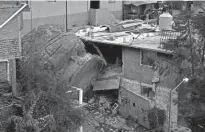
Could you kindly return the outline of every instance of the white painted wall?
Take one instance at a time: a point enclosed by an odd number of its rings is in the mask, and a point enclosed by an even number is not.
[[[87,1],[81,1],[73,0],[69,0],[67,1],[68,5],[68,14],[72,14],[79,13],[88,12],[88,11],[90,7],[89,5],[91,4]]]
[[[120,11],[121,10],[122,12],[122,1],[118,1],[116,0],[115,3],[109,3],[109,0],[101,0],[100,3],[100,8],[106,8],[111,11]]]
[[[52,16],[56,16],[65,14],[65,1],[61,1],[57,0],[56,2],[50,2],[43,0],[45,1],[37,1],[29,0],[29,5],[32,11],[32,18],[40,18]],[[24,19],[30,19],[31,17],[31,11],[30,12],[26,12],[22,13],[24,14]]]
[[[53,16],[65,15],[66,7],[66,1],[58,0],[55,1],[57,2],[48,2],[48,0],[37,1],[29,0],[29,6],[31,7],[32,13],[32,17],[33,19],[37,18],[41,18]],[[87,1],[67,0],[68,7],[67,10],[68,15],[71,14],[79,13],[88,12],[90,7],[90,0]],[[122,1],[115,1],[115,3],[111,3],[107,2],[110,0],[101,0],[100,3],[100,8],[106,8],[111,11],[122,11]],[[31,17],[31,12],[24,12],[24,19],[30,19]]]

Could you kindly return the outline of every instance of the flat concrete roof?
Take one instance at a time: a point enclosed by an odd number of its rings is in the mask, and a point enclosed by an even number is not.
[[[151,50],[154,51],[168,54],[172,54],[173,52],[174,51],[164,49],[160,47],[160,42],[161,36],[159,32],[157,32],[143,33],[139,35],[140,34],[135,34],[131,35],[130,33],[122,32],[111,33],[105,32],[96,32],[98,33],[94,33],[94,37],[92,38],[89,36],[83,35],[79,35],[77,34],[81,39],[82,40],[86,42],[93,42],[97,44],[112,45],[114,45],[118,46],[134,48],[139,49]],[[131,41],[127,42],[123,42],[122,38],[127,36],[127,37],[131,37]],[[105,38],[110,36],[118,36],[116,37],[117,39],[115,40],[109,40]],[[135,39],[134,40],[132,39],[133,35],[134,35]]]

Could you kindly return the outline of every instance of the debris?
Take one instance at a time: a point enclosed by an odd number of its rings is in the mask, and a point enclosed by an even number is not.
[[[93,91],[108,90],[119,89],[120,80],[119,77],[122,73],[122,67],[117,65],[112,65],[110,66],[109,66],[101,72],[101,73],[96,81],[96,83],[94,85]]]
[[[94,103],[95,99],[94,101],[94,98],[93,98],[87,102],[90,104]]]

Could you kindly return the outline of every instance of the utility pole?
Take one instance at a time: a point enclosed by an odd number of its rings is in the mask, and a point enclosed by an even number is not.
[[[172,110],[172,95],[173,91],[174,91],[183,83],[185,83],[189,81],[189,79],[188,78],[184,78],[175,88],[171,90],[169,95],[170,99],[169,106],[169,121],[168,128],[168,132],[171,132],[172,128],[172,124],[171,120],[172,112],[171,114]]]
[[[67,0],[66,1],[66,31],[65,29],[66,33],[68,28],[67,27]]]

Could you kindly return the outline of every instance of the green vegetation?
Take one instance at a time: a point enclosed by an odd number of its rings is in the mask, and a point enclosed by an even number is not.
[[[4,120],[3,131],[8,132],[56,132],[60,131],[62,132],[66,132],[70,130],[71,132],[75,131],[82,122],[82,115],[80,110],[73,109],[70,105],[70,99],[68,95],[66,95],[63,89],[65,89],[64,83],[56,80],[50,71],[45,69],[39,69],[38,64],[40,58],[37,56],[33,58],[25,61],[23,61],[19,64],[21,64],[19,68],[20,72],[20,77],[18,91],[18,101],[13,99],[13,103],[19,106],[22,112],[16,114],[15,112],[6,120]],[[12,109],[15,109],[14,105]],[[1,113],[4,114],[6,113]]]
[[[205,13],[195,14],[191,12],[188,7],[186,10],[182,11],[181,12],[175,19],[176,25],[174,29],[178,32],[182,33],[181,34],[178,38],[178,39],[174,41],[170,41],[170,45],[171,44],[175,45],[175,47],[172,47],[175,52],[174,53],[173,62],[179,67],[180,71],[180,76],[184,77],[188,77],[190,79],[189,83],[185,86],[189,96],[187,96],[185,100],[181,100],[178,102],[180,107],[179,108],[181,113],[186,117],[192,117],[190,118],[199,117],[203,117],[205,109],[202,108],[205,106],[204,102],[205,100],[205,81],[204,83],[205,77],[205,62],[204,64],[205,56],[205,21]],[[203,7],[201,8],[205,11]]]
[[[148,111],[148,122],[149,120],[151,130],[154,129],[163,127],[164,123],[166,119],[166,116],[165,111],[160,109],[156,107],[152,108],[152,109]]]

